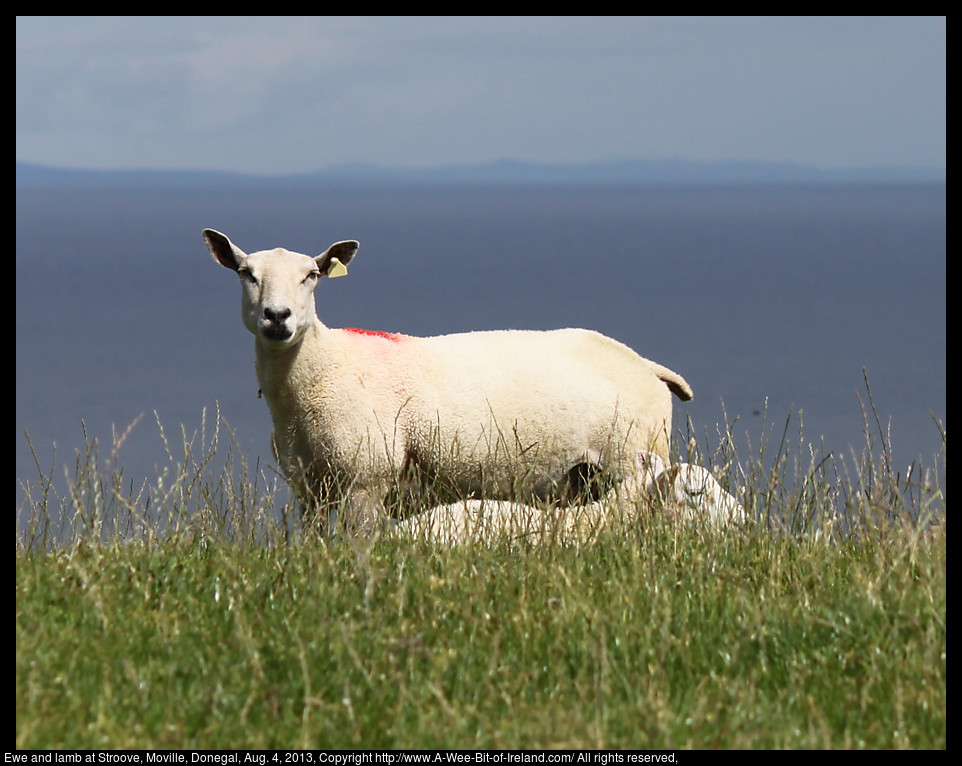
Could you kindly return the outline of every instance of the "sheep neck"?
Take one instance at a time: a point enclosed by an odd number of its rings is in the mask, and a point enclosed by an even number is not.
[[[329,356],[325,351],[325,340],[331,331],[316,318],[301,340],[284,349],[271,349],[259,340],[255,340],[255,365],[259,387],[275,418],[290,414],[291,408],[300,409],[302,397],[325,373]]]

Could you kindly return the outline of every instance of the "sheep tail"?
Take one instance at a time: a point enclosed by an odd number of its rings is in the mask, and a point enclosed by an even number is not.
[[[690,401],[693,397],[693,393],[691,387],[683,377],[677,373],[659,364],[647,360],[656,376],[666,384],[670,391],[676,395],[681,401]]]

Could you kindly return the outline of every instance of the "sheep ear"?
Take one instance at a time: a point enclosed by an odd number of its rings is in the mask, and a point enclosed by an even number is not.
[[[642,473],[646,473],[652,478],[656,478],[666,471],[666,465],[663,459],[657,454],[649,451],[639,450],[636,455],[637,462],[638,466]]]
[[[215,260],[224,266],[232,270],[237,271],[240,264],[248,255],[235,246],[224,234],[212,229],[204,229],[203,236],[208,248]]]
[[[338,242],[332,245],[322,254],[315,258],[321,274],[333,278],[347,274],[346,266],[354,257],[360,245],[357,241],[350,240]]]

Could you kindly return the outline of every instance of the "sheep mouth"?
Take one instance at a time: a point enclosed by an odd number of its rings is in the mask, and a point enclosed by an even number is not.
[[[277,325],[270,324],[261,327],[261,337],[265,340],[273,344],[283,344],[289,341],[293,338],[294,333],[286,327],[282,325]]]

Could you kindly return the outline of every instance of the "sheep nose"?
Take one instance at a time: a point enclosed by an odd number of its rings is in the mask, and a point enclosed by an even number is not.
[[[287,308],[279,309],[276,310],[266,307],[264,309],[264,318],[272,324],[284,324],[291,315],[291,310]]]
[[[260,333],[262,337],[269,341],[288,341],[291,337],[294,331],[288,325],[288,320],[292,316],[292,312],[289,308],[277,309],[273,309],[264,307],[262,319],[260,323]]]

